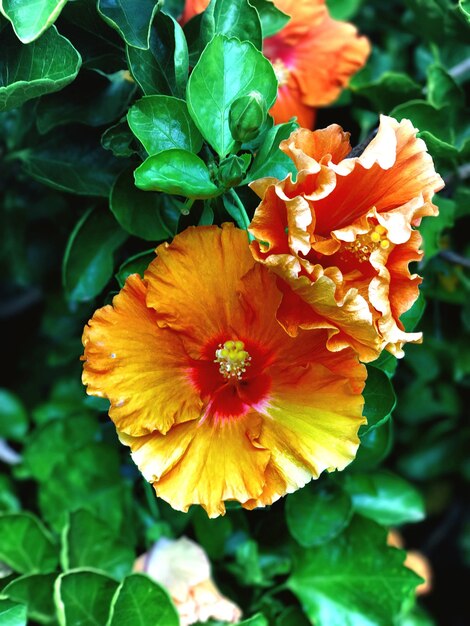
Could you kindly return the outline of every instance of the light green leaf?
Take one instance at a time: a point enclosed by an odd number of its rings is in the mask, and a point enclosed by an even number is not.
[[[27,45],[21,45],[11,31],[3,30],[1,34],[2,40],[2,53],[0,57],[0,111],[6,110],[17,107],[29,100],[61,89],[74,80],[78,73],[81,63],[81,58],[78,52],[67,39],[59,34],[53,25],[38,41]]]
[[[204,12],[202,17],[200,34],[202,47],[213,39],[214,36],[220,34],[230,37],[236,37],[242,41],[250,41],[256,48],[261,49],[262,41],[262,32],[260,19],[258,11],[252,5],[248,0],[211,0],[210,4]]]
[[[159,241],[173,237],[176,233],[180,214],[178,208],[172,205],[170,201],[161,194],[149,192],[143,192],[134,185],[134,178],[132,170],[126,170],[117,179],[111,191],[110,200],[110,209],[123,229],[133,235],[149,241]]]
[[[262,177],[271,176],[280,179],[284,178],[290,173],[295,173],[295,166],[292,160],[283,152],[279,149],[279,145],[282,140],[287,139],[290,135],[299,125],[295,122],[289,122],[271,128],[266,134],[264,140],[256,154],[252,165],[247,176],[244,181],[245,184]]]
[[[386,546],[386,530],[370,521],[355,517],[344,533],[335,539],[317,548],[297,550],[292,573],[286,585],[299,599],[311,621],[317,626],[383,626],[392,624],[401,611],[404,602],[413,596],[415,587],[420,581],[419,577],[403,565],[405,552]]]
[[[200,151],[203,141],[202,137],[189,114],[185,101],[174,97],[162,95],[154,95],[142,98],[128,111],[128,121],[130,128],[142,144],[149,155],[153,155],[172,148],[179,148],[196,153]]]
[[[46,573],[54,570],[58,562],[58,552],[49,535],[39,520],[30,513],[9,513],[0,515],[0,559],[15,571],[21,574]]]
[[[191,198],[207,198],[219,195],[222,191],[212,182],[208,168],[202,160],[192,152],[174,148],[149,157],[146,161],[135,170],[135,182],[138,187],[146,191],[160,191],[171,194],[181,195]]]
[[[35,40],[48,28],[53,24],[58,17],[67,0],[35,0],[35,2],[24,2],[24,0],[0,0],[0,12],[9,19],[17,36],[23,44],[27,44]]]
[[[105,572],[119,580],[131,572],[135,556],[134,550],[117,536],[113,530],[104,522],[88,511],[82,509],[71,513],[68,524],[64,530],[63,539],[63,547],[61,556],[62,566],[65,571],[71,569],[93,567]]]
[[[179,619],[178,614],[166,590],[144,574],[132,574],[124,579],[116,592],[112,602],[109,619],[105,626],[123,626],[127,624],[134,626],[179,626]]]
[[[235,147],[235,142],[230,132],[229,123],[229,114],[230,106],[234,100],[255,90],[265,98],[268,108],[274,103],[277,91],[277,82],[271,65],[263,55],[250,43],[228,38],[218,34],[206,47],[190,77],[187,89],[188,108],[193,119],[204,137],[220,156],[224,157]]]
[[[4,588],[3,593],[12,600],[26,605],[28,617],[31,619],[41,623],[49,623],[55,619],[55,609],[53,599],[54,582],[58,574],[52,573],[50,574],[35,574],[22,576],[14,580]]]
[[[28,429],[28,416],[25,407],[19,398],[11,392],[6,389],[0,388],[0,437],[15,440],[22,440]]]
[[[365,402],[364,409],[364,414],[368,421],[366,425],[361,428],[361,435],[364,435],[372,429],[379,427],[388,420],[396,404],[396,396],[392,385],[386,374],[380,369],[370,365],[367,367],[368,375],[365,388],[363,393]]]
[[[89,210],[84,214],[75,227],[69,239],[63,260],[62,273],[63,283],[68,299],[79,302],[89,301],[100,293],[112,276],[114,268],[114,252],[127,239],[127,234],[118,224],[110,212],[97,210]]]
[[[0,598],[0,622],[2,626],[26,626],[27,622],[27,610],[25,605],[16,603],[9,600]]]
[[[134,47],[145,50],[149,48],[150,30],[154,17],[161,5],[161,1],[153,0],[98,0],[98,10],[100,14],[107,23],[118,32],[127,44]]]
[[[349,523],[353,512],[351,500],[347,493],[339,488],[329,487],[324,488],[308,484],[302,489],[288,496],[286,502],[286,521],[290,532],[299,544],[305,547],[317,546],[329,541],[341,533]]]
[[[107,621],[111,601],[119,584],[113,579],[98,571],[82,569],[73,571],[60,575],[57,579],[55,586],[55,602],[60,626],[104,626]]]

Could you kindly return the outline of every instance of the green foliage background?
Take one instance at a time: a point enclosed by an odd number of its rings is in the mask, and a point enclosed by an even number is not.
[[[464,625],[464,599],[455,589],[470,561],[470,516],[464,496],[470,477],[468,450],[470,429],[462,414],[470,369],[469,243],[464,239],[470,211],[470,128],[467,104],[470,81],[470,2],[443,0],[329,0],[332,16],[353,21],[372,41],[372,57],[334,106],[318,112],[317,128],[336,121],[352,132],[353,144],[365,140],[377,125],[379,112],[410,119],[419,129],[447,186],[437,200],[441,215],[422,224],[426,256],[417,269],[425,277],[421,298],[406,318],[406,327],[424,329],[424,345],[407,347],[402,363],[386,353],[370,367],[365,396],[368,421],[357,458],[344,473],[325,476],[265,510],[247,512],[233,505],[225,517],[210,521],[200,508],[181,515],[156,498],[116,439],[105,402],[86,396],[80,382],[81,329],[96,308],[109,301],[130,273],[145,269],[157,244],[192,224],[220,223],[231,219],[244,228],[257,202],[245,184],[263,175],[284,176],[290,166],[277,147],[295,126],[291,123],[272,128],[266,123],[258,136],[241,148],[228,132],[227,115],[231,100],[250,90],[240,52],[253,72],[253,83],[271,105],[277,88],[270,66],[258,51],[262,37],[281,28],[285,20],[266,0],[220,0],[183,30],[176,21],[183,2],[142,0],[40,0],[26,10],[21,0],[0,1],[1,306],[3,375],[0,396],[0,434],[17,463],[0,462],[0,625],[55,624],[62,626],[174,626],[178,619],[165,591],[143,575],[131,574],[133,560],[159,538],[188,535],[203,545],[212,560],[215,579],[223,591],[241,606],[250,626],[395,626]],[[405,553],[385,546],[389,527],[401,527],[408,546],[426,552],[435,570],[434,591],[423,603],[416,604],[413,591],[419,579],[402,565]],[[222,97],[217,91],[222,76],[229,74],[231,93]],[[229,7],[237,6],[238,20],[231,22]],[[213,94],[219,108],[207,104]],[[188,67],[195,67],[187,85]]]

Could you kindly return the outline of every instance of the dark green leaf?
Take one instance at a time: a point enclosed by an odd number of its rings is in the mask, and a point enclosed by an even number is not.
[[[248,0],[211,0],[210,4],[204,12],[202,17],[200,34],[202,47],[212,40],[215,35],[220,34],[230,37],[236,37],[242,41],[248,41],[261,50],[262,38],[262,34],[260,18],[257,10],[251,4]]]
[[[243,229],[247,229],[249,225],[249,219],[242,203],[235,191],[231,190],[226,194],[222,198],[224,206],[227,212],[235,221],[239,228]]]
[[[0,623],[4,626],[26,626],[27,622],[27,610],[25,605],[16,603],[9,600],[0,598]]]
[[[192,519],[195,531],[197,541],[204,549],[207,553],[210,559],[220,559],[224,557],[225,543],[229,538],[233,530],[233,526],[229,518],[225,517],[221,517],[214,519],[209,519],[202,509],[196,509]]]
[[[28,416],[24,406],[18,397],[6,389],[0,388],[0,437],[15,440],[22,440],[28,429]]]
[[[53,25],[38,41],[23,46],[9,29],[2,31],[2,53],[0,57],[0,112],[16,107],[33,98],[60,90],[76,78],[81,64],[81,59],[79,54],[68,40],[59,34]]]
[[[12,482],[7,475],[0,475],[0,513],[4,512],[9,513],[18,512],[21,508],[19,500],[17,496]]]
[[[372,429],[382,425],[388,420],[396,404],[396,397],[391,383],[389,379],[382,370],[369,365],[367,368],[368,375],[363,395],[365,400],[364,413],[368,421],[366,425],[362,427],[361,434],[366,434]]]
[[[247,619],[240,622],[239,621],[239,626],[268,626],[268,622],[267,619],[261,614],[259,613]]]
[[[317,626],[374,625],[392,624],[395,618],[400,614],[404,601],[412,597],[415,588],[420,580],[418,576],[402,565],[406,553],[386,546],[386,531],[375,523],[359,518],[354,518],[343,534],[326,544],[317,548],[303,549],[297,552],[292,575],[287,582],[289,589],[298,597],[311,621]]]
[[[55,599],[60,626],[104,626],[107,621],[111,601],[118,585],[112,578],[96,571],[82,569],[63,574],[58,577],[55,587]]]
[[[255,89],[265,98],[268,108],[274,103],[277,91],[277,82],[271,65],[252,44],[229,38],[218,34],[206,47],[191,75],[188,85],[187,94],[188,108],[193,119],[204,137],[217,152],[223,158],[234,148],[235,142],[230,132],[229,123],[229,112],[232,102],[239,97],[247,95]]]
[[[191,198],[207,198],[219,195],[222,191],[212,182],[209,170],[203,161],[193,153],[185,150],[174,148],[149,157],[135,172],[135,182],[138,187],[146,191],[160,191],[171,194],[181,195]]]
[[[425,515],[424,502],[421,493],[409,483],[400,477],[387,472],[378,472],[371,474],[349,474],[345,476],[345,488],[349,493],[352,499],[354,510],[358,513],[379,523],[386,526],[397,526],[405,523],[421,521]]]
[[[442,236],[445,230],[453,226],[456,208],[455,202],[449,199],[438,197],[435,200],[440,212],[438,219],[430,218],[425,218],[420,227],[420,232],[423,238],[423,244],[425,256],[425,261],[427,262],[444,248],[441,242]]]
[[[116,278],[121,289],[123,287],[127,278],[132,274],[137,273],[142,277],[149,264],[155,257],[155,253],[153,249],[139,253],[128,259],[122,264],[116,274]]]
[[[177,612],[167,592],[159,585],[143,574],[134,574],[125,578],[116,592],[112,602],[109,619],[105,626],[123,626],[127,624],[134,626],[178,626],[180,622]]]
[[[65,571],[78,568],[94,567],[109,574],[119,580],[131,572],[135,556],[133,549],[116,535],[109,525],[86,510],[78,510],[70,514],[69,522],[63,535],[63,546],[61,554],[62,566]]]
[[[250,4],[257,9],[261,23],[263,38],[271,37],[281,30],[289,21],[290,17],[278,9],[272,0],[250,0]]]
[[[327,0],[327,5],[332,17],[338,20],[349,20],[357,13],[363,2],[363,0]]]
[[[370,83],[362,84],[357,80],[353,81],[352,90],[356,93],[369,99],[377,112],[387,113],[400,104],[409,100],[420,98],[422,94],[422,87],[416,82],[410,78],[407,74],[389,71],[381,74],[380,78],[375,81]]]
[[[196,153],[200,151],[203,141],[202,137],[189,114],[185,101],[169,96],[156,95],[143,97],[128,111],[128,124],[135,135],[143,145],[149,155],[153,155],[172,148],[179,148]]]
[[[161,194],[142,191],[135,186],[133,172],[128,169],[119,176],[111,191],[110,200],[110,209],[123,229],[133,235],[149,241],[160,241],[175,236],[180,215],[179,210],[175,207]]]
[[[392,426],[392,420],[388,418],[383,425],[369,430],[366,434],[361,437],[361,442],[356,457],[351,466],[352,470],[359,471],[368,470],[375,467],[386,458],[390,451],[392,444],[392,437],[393,433]]]
[[[299,126],[294,121],[272,127],[267,133],[262,144],[257,152],[250,170],[244,182],[245,183],[267,176],[271,176],[279,179],[283,179],[290,173],[295,173],[295,167],[293,161],[283,152],[279,149],[279,145],[282,140],[287,139],[290,135]]]
[[[433,65],[428,68],[428,87],[427,98],[431,105],[437,108],[448,106],[458,109],[464,105],[464,95],[462,90],[444,68],[438,65]]]
[[[322,488],[310,484],[302,489],[288,496],[286,502],[286,520],[290,532],[299,544],[305,547],[310,547],[320,545],[336,537],[349,523],[353,512],[351,500],[347,493],[339,488],[332,487]]]
[[[128,157],[137,152],[137,142],[127,123],[127,119],[117,123],[106,130],[101,137],[101,143],[104,149],[111,151],[114,156],[119,157]]]
[[[41,623],[49,623],[55,619],[55,608],[53,598],[54,582],[57,576],[54,572],[50,574],[35,574],[22,576],[12,581],[2,592],[12,600],[27,605],[27,609],[28,617]]]
[[[22,574],[44,573],[53,571],[56,567],[58,562],[58,551],[40,521],[30,513],[13,513],[11,514],[0,514],[0,559],[15,571]]]
[[[14,30],[17,36],[22,42],[26,44],[31,42],[38,38],[58,17],[67,0],[38,0],[26,6],[22,0],[0,0],[0,11],[11,21]]]
[[[160,6],[161,2],[154,0],[98,0],[98,10],[100,14],[107,23],[118,32],[128,45],[145,50],[149,48],[150,28],[155,15]]]
[[[118,224],[110,212],[97,210],[88,210],[78,222],[69,239],[63,261],[62,273],[64,286],[68,298],[73,301],[81,302],[90,300],[100,293],[112,276],[114,268],[113,254],[125,240],[127,235]]]
[[[400,319],[404,326],[407,332],[412,332],[416,328],[419,323],[424,312],[426,307],[426,302],[421,292],[420,291],[419,297],[408,311],[402,315]]]
[[[374,361],[370,363],[370,365],[381,370],[390,378],[394,376],[397,366],[397,359],[394,355],[384,349],[379,357],[379,358]]]

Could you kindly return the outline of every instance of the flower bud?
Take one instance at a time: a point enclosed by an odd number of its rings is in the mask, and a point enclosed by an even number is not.
[[[249,154],[245,154],[241,156],[231,155],[223,160],[220,164],[218,172],[218,180],[226,187],[232,187],[238,185],[243,178],[251,159]]]
[[[257,135],[266,118],[267,112],[267,105],[265,100],[261,93],[257,91],[251,91],[248,95],[237,98],[231,105],[229,113],[229,125],[231,133],[234,139],[243,143],[254,139]]]

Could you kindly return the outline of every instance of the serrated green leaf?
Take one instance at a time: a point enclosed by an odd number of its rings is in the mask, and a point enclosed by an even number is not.
[[[145,50],[149,49],[150,29],[156,13],[160,9],[161,2],[156,0],[98,0],[98,10],[103,19],[113,28],[117,31],[128,45]]]
[[[309,484],[302,489],[288,496],[286,502],[286,521],[291,534],[299,544],[305,547],[318,546],[331,540],[342,532],[349,523],[353,512],[351,500],[347,493],[340,489],[332,486],[319,487]]]
[[[304,549],[297,551],[292,573],[286,585],[299,599],[306,613],[316,626],[379,626],[391,624],[400,613],[404,602],[411,597],[420,578],[403,565],[405,552],[386,546],[386,530],[370,521],[356,517],[342,535],[318,548]]]
[[[202,137],[189,114],[187,106],[185,101],[171,96],[158,95],[144,97],[131,107],[128,113],[128,122],[132,131],[142,144],[149,155],[153,155],[172,148],[179,148],[196,153],[200,151],[203,141]]]
[[[369,474],[346,474],[344,486],[351,497],[353,505],[355,511],[363,516],[373,520],[382,525],[389,526],[400,525],[406,523],[422,521],[425,515],[424,501],[420,492],[409,483],[400,477],[391,473],[383,471]]]
[[[81,569],[69,572],[59,576],[55,585],[55,600],[60,626],[103,626],[107,621],[111,601],[119,583],[106,575],[97,571]]]
[[[121,265],[115,276],[121,289],[124,285],[126,280],[131,274],[138,273],[143,278],[145,270],[146,270],[149,264],[155,257],[155,253],[153,249],[136,254],[129,258]]]
[[[91,300],[100,293],[112,276],[114,268],[113,254],[127,238],[127,234],[119,225],[109,211],[89,210],[84,214],[75,227],[69,239],[64,256],[62,270],[63,283],[68,299],[78,302],[83,302]]]
[[[52,573],[50,574],[35,574],[22,576],[14,580],[4,588],[3,593],[12,600],[26,605],[28,617],[40,623],[47,624],[55,620],[55,608],[53,599],[54,582],[58,574]]]
[[[63,534],[62,565],[64,570],[93,567],[110,575],[119,580],[131,572],[133,563],[135,559],[135,553],[131,546],[121,540],[107,524],[88,511],[83,509],[75,511],[70,514],[69,522]]]
[[[290,17],[277,8],[277,7],[272,0],[250,0],[250,4],[257,9],[261,23],[263,38],[271,37],[279,32],[289,21]]]
[[[27,610],[25,605],[16,603],[9,600],[0,598],[0,622],[2,626],[26,626],[27,622]]]
[[[203,136],[221,157],[225,157],[236,145],[229,128],[229,112],[231,104],[235,99],[248,94],[253,90],[258,91],[265,98],[268,108],[273,104],[277,93],[277,82],[271,65],[259,51],[250,43],[228,38],[218,34],[206,47],[191,75],[187,89],[187,99],[189,112]]]
[[[390,381],[383,371],[368,364],[367,368],[368,374],[365,388],[363,393],[365,402],[364,409],[364,414],[368,421],[366,425],[361,428],[361,435],[368,433],[371,429],[379,427],[388,420],[396,404],[396,396]]]
[[[37,0],[32,3],[26,3],[21,0],[0,0],[0,11],[10,21],[17,36],[23,44],[27,44],[35,40],[48,28],[53,24],[60,14],[67,1],[68,0]]]
[[[127,46],[126,51],[130,71],[145,95],[165,94],[180,97],[184,96],[189,73],[189,61],[187,43],[181,27],[173,18],[160,12],[152,25],[149,50],[141,50]]]
[[[235,37],[242,41],[248,41],[261,50],[262,38],[262,32],[260,19],[258,11],[251,4],[248,0],[211,0],[210,4],[204,12],[202,17],[200,33],[201,43],[201,47],[203,47],[212,40],[214,36],[220,34],[229,37]]]
[[[143,192],[134,185],[134,178],[132,170],[126,170],[117,179],[111,191],[110,198],[110,208],[116,219],[124,230],[133,235],[149,241],[160,241],[172,237],[176,234],[180,213],[178,209],[174,206],[161,194],[149,192]]]
[[[117,590],[112,602],[110,614],[106,626],[123,626],[127,624],[134,626],[179,626],[180,622],[177,612],[166,590],[144,574],[133,574],[126,577]]]
[[[19,398],[14,394],[6,389],[0,388],[0,437],[15,440],[22,440],[28,429],[29,419],[25,407]]]
[[[75,79],[81,65],[81,58],[78,52],[67,39],[59,34],[53,25],[39,40],[27,45],[22,45],[16,38],[12,32],[2,30],[2,53],[0,57],[0,112],[17,107],[31,99],[60,90]]]
[[[272,176],[281,180],[286,177],[289,173],[295,173],[295,167],[293,161],[283,152],[279,149],[279,145],[282,140],[287,139],[290,135],[299,126],[294,121],[272,127],[267,133],[254,159],[248,175],[243,182],[247,183],[266,176]]]
[[[219,195],[222,191],[212,182],[209,170],[204,162],[195,154],[186,150],[173,148],[147,158],[135,171],[135,183],[137,187],[146,191],[159,191],[171,194],[181,195],[191,198],[207,198]]]
[[[0,559],[15,571],[21,574],[46,573],[54,570],[58,562],[58,551],[42,524],[36,517],[28,513],[11,513],[9,514],[0,514],[0,535],[2,539],[0,543]]]

